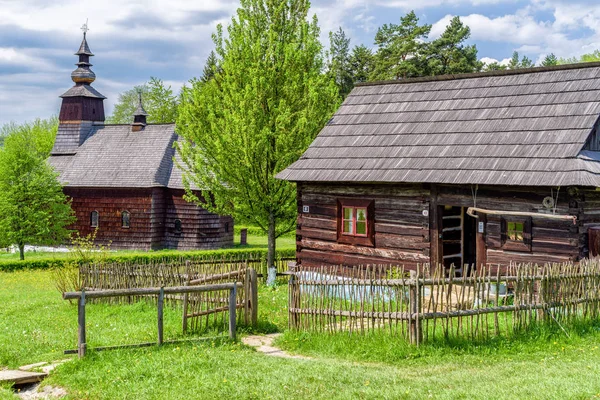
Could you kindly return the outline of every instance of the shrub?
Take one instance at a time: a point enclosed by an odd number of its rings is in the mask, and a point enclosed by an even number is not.
[[[246,249],[223,249],[221,250],[214,250],[176,251],[162,252],[116,253],[108,253],[103,260],[107,262],[115,262],[119,263],[124,262],[145,264],[153,261],[170,262],[180,260],[204,260],[257,259],[266,260],[267,253],[267,249],[254,249],[250,251]],[[36,269],[59,268],[73,261],[73,258],[58,259],[51,256],[43,259],[16,261],[6,261],[0,262],[0,272],[7,272],[28,269]],[[277,250],[276,254],[276,258],[290,258],[295,257],[295,249],[285,249]],[[76,263],[83,263],[82,259],[77,259]]]

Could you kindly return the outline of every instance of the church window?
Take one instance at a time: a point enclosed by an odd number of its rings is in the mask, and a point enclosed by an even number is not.
[[[99,215],[98,211],[92,211],[90,215],[90,226],[93,228],[98,227],[99,223]]]
[[[122,223],[122,227],[125,228],[129,228],[130,226],[130,213],[127,211],[123,211],[121,214]]]

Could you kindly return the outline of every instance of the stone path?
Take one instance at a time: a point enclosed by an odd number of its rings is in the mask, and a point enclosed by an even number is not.
[[[52,371],[60,365],[71,360],[71,358],[50,363],[44,362],[23,366],[16,370],[0,370],[0,382],[9,382],[13,383],[19,388],[16,393],[19,398],[26,400],[45,400],[62,398],[68,394],[63,388],[48,386],[41,387],[41,381]]]
[[[261,335],[255,335],[247,336],[242,338],[242,343],[249,346],[256,348],[258,352],[264,353],[266,355],[276,357],[296,359],[310,359],[310,357],[295,355],[290,354],[277,347],[273,346],[273,341],[282,334],[276,333],[275,334]]]

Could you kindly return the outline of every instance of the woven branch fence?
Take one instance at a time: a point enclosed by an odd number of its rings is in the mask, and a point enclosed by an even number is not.
[[[166,287],[240,282],[244,283],[244,287],[237,291],[237,307],[238,323],[255,324],[257,312],[256,288],[257,284],[256,270],[266,270],[266,264],[263,258],[231,258],[227,259],[188,260],[137,262],[100,262],[81,265],[79,269],[80,280],[85,291],[117,289],[130,289],[154,287]],[[216,328],[223,329],[227,328],[228,318],[229,291],[225,290],[202,293],[165,295],[165,301],[172,306],[181,306],[183,310],[183,330],[199,331]],[[140,301],[155,301],[156,299],[140,296],[122,296],[94,300],[115,304],[134,303]],[[283,258],[276,261],[277,271],[286,271],[288,262],[296,259]]]
[[[340,266],[312,269],[296,270],[289,283],[289,323],[291,329],[322,332],[353,332],[362,334],[370,332],[387,332],[398,335],[416,345],[438,337],[455,337],[469,339],[486,339],[523,330],[538,322],[562,325],[566,322],[594,319],[600,315],[600,261],[584,261],[578,264],[549,264],[542,267],[529,264],[512,265],[502,269],[497,266],[482,267],[469,276],[456,277],[452,267],[449,273],[442,268],[431,268],[427,265],[419,267],[416,271],[407,271],[400,267],[380,266],[369,266],[351,269]]]

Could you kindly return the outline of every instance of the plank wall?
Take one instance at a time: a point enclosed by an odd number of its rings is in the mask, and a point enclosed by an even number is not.
[[[219,216],[184,200],[183,198],[184,190],[169,190],[166,195],[165,204],[164,247],[172,249],[215,249],[233,245],[233,221],[231,217],[224,216]],[[182,223],[182,231],[178,233],[175,229],[175,222],[178,218]]]
[[[92,211],[99,211],[99,224],[96,239],[96,244],[109,245],[111,249],[138,249],[149,250],[151,246],[152,235],[151,222],[152,194],[150,189],[95,189],[72,188],[64,188],[65,194],[72,199],[72,207],[75,212],[77,221],[71,228],[79,231],[81,236],[85,236],[95,231],[90,225],[90,216]],[[130,228],[122,228],[121,214],[124,210],[130,212]]]

